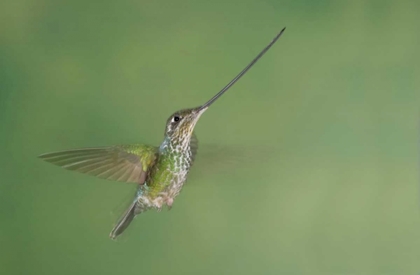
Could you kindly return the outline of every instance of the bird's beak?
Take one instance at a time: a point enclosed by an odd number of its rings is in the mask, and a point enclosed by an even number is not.
[[[251,61],[246,67],[219,92],[207,102],[203,105],[196,109],[200,112],[200,115],[214,102],[234,84],[256,63],[280,37],[284,31],[285,29],[284,27],[269,44]]]
[[[205,107],[201,106],[197,108],[196,107],[194,114],[195,112],[195,120],[198,121],[198,120],[201,116],[208,108],[209,107]]]

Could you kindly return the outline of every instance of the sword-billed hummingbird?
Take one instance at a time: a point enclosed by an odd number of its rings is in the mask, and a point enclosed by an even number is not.
[[[207,102],[199,107],[177,111],[168,118],[163,141],[159,147],[141,144],[78,149],[44,154],[39,156],[44,160],[67,169],[72,170],[110,180],[124,182],[138,183],[138,188],[132,203],[124,213],[110,233],[110,238],[114,239],[124,231],[136,215],[153,208],[159,210],[165,205],[171,207],[174,199],[180,192],[184,184],[197,152],[198,144],[196,137],[193,131],[196,124],[200,117],[209,107],[213,103],[250,69],[280,37],[286,28],[283,28],[269,44],[234,78],[219,92]]]

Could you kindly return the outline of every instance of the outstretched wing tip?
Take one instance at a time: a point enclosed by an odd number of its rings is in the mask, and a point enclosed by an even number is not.
[[[37,158],[44,159],[42,160],[47,160],[51,154],[55,153],[53,152],[47,152],[49,153],[44,153],[37,156]]]

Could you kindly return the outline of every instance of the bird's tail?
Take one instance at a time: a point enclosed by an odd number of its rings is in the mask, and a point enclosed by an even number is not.
[[[128,208],[124,213],[123,215],[114,227],[109,235],[111,239],[115,239],[118,236],[123,233],[123,232],[129,225],[135,216],[135,210],[137,202],[137,200],[135,200]]]

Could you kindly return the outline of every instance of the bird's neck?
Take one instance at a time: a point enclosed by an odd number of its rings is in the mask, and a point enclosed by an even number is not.
[[[182,138],[176,139],[171,138],[167,136],[166,135],[162,143],[159,148],[159,152],[162,153],[174,152],[175,151],[182,153],[183,152],[187,152],[189,149],[190,137],[188,136],[183,136]]]

